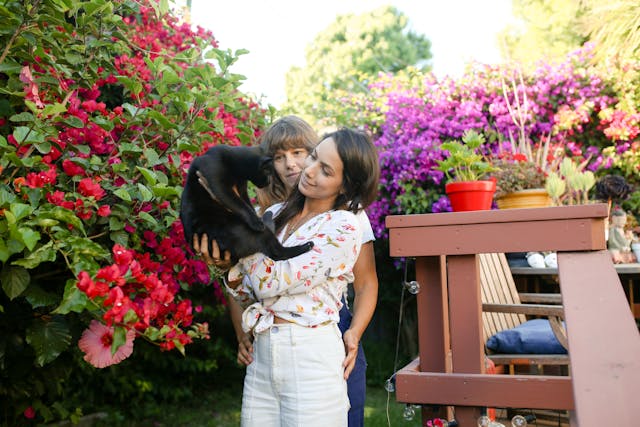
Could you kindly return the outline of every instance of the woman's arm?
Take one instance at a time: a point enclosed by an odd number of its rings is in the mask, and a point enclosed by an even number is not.
[[[355,294],[354,299],[353,316],[350,327],[343,335],[343,339],[347,354],[343,363],[345,380],[349,376],[355,365],[359,342],[371,319],[377,304],[378,284],[373,243],[374,242],[370,241],[362,245],[362,249],[353,269],[355,275],[353,284]]]
[[[242,315],[243,309],[233,297],[228,299],[230,315],[235,333],[237,338],[238,344],[237,363],[247,366],[253,361],[252,355],[253,349],[251,334],[244,332],[242,328]]]
[[[252,291],[256,298],[260,300],[286,294],[304,293],[315,286],[326,283],[328,279],[337,278],[346,274],[350,274],[360,249],[361,235],[361,229],[352,213],[345,211],[326,212],[327,217],[320,219],[324,222],[314,234],[308,236],[300,235],[307,241],[312,241],[315,245],[309,252],[287,260],[275,261],[261,253],[257,253],[242,259],[229,271],[229,281],[233,282],[242,277],[244,282],[234,290]]]

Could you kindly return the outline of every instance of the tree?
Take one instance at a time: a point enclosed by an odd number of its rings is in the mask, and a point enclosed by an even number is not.
[[[581,27],[580,20],[586,10],[584,3],[573,0],[514,0],[513,15],[521,21],[519,25],[509,27],[502,32],[503,44],[501,48],[503,57],[528,65],[532,65],[539,60],[554,60],[563,59],[566,54],[579,48],[587,39]]]
[[[589,35],[589,39],[596,44],[596,59],[602,59],[606,57],[614,57],[621,59],[637,58],[640,51],[640,3],[634,0],[621,0],[604,2],[592,0],[582,0],[589,8],[583,19],[582,27],[585,33]]]
[[[408,17],[394,7],[386,6],[362,15],[351,14],[339,16],[335,22],[318,35],[306,51],[306,68],[292,67],[286,75],[286,88],[288,100],[282,109],[286,112],[295,113],[320,126],[331,124],[328,119],[335,123],[335,118],[340,115],[339,98],[341,94],[360,93],[368,91],[367,84],[381,72],[394,73],[412,66],[425,71],[431,67],[427,62],[431,57],[431,44],[428,39],[407,29]]]

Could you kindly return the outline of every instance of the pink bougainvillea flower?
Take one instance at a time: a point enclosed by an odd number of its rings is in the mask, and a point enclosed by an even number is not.
[[[38,87],[34,80],[29,66],[24,66],[21,70],[19,78],[23,83],[27,84],[25,91],[26,99],[30,100],[34,102],[38,108],[44,108],[44,105],[40,99]]]
[[[23,413],[24,417],[28,419],[34,419],[36,414],[35,409],[31,406],[30,406],[26,408]]]
[[[97,212],[96,212],[98,216],[102,217],[106,217],[110,215],[111,211],[111,210],[110,206],[106,205],[103,205],[98,208]]]
[[[101,188],[99,184],[95,182],[90,178],[85,178],[80,181],[78,188],[78,190],[84,197],[89,197],[94,196],[95,200],[99,200],[104,197],[105,191]]]
[[[68,159],[64,159],[62,163],[62,167],[64,172],[69,176],[86,176],[86,172],[84,168],[81,166]]]
[[[112,355],[111,350],[114,329],[104,325],[96,320],[92,320],[89,328],[84,331],[78,343],[79,348],[85,353],[84,360],[98,368],[102,368],[119,363],[130,356],[133,351],[133,344],[135,337],[135,330],[127,330],[125,343]]]

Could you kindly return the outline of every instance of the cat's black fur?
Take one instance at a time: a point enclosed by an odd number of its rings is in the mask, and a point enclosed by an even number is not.
[[[267,185],[269,172],[272,168],[272,159],[264,154],[259,146],[237,146],[217,145],[193,160],[188,172],[182,196],[180,215],[186,240],[193,248],[193,236],[206,234],[210,241],[215,239],[222,253],[226,250],[230,251],[232,262],[257,252],[260,252],[275,260],[281,260],[291,258],[306,252],[314,245],[311,241],[299,246],[285,247],[278,241],[273,231],[273,223],[270,212],[261,219],[257,215],[247,194],[247,180],[260,188]]]

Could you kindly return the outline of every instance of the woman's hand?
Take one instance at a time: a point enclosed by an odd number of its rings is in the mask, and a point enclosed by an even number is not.
[[[253,362],[253,356],[252,358],[253,348],[252,340],[250,334],[244,333],[243,335],[238,337],[238,346],[237,363],[242,365],[247,366]]]
[[[355,366],[358,350],[359,342],[360,339],[355,331],[348,329],[343,335],[343,339],[345,347],[346,356],[343,362],[344,374],[344,379],[347,380],[350,374]]]
[[[232,266],[231,259],[231,255],[229,251],[225,251],[224,258],[222,258],[219,247],[216,240],[212,240],[211,243],[212,250],[210,254],[209,251],[208,237],[204,233],[201,238],[195,233],[193,240],[193,246],[196,253],[200,255],[208,265],[212,265],[225,272],[229,270]]]

